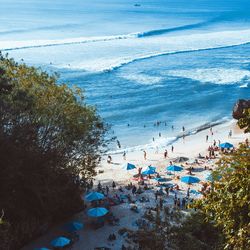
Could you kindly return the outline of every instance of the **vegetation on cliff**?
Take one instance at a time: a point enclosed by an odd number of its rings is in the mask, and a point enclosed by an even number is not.
[[[11,59],[0,56],[0,193],[0,208],[3,212],[0,225],[0,249],[18,249],[21,245],[48,228],[50,224],[82,208],[83,204],[80,194],[80,186],[85,185],[89,179],[95,175],[95,170],[100,158],[100,150],[104,149],[107,142],[104,138],[107,128],[96,112],[95,108],[87,105],[82,91],[77,88],[70,88],[65,84],[58,84],[58,79],[56,75],[49,75],[41,70],[22,64],[18,64]],[[81,176],[81,183],[78,177]]]

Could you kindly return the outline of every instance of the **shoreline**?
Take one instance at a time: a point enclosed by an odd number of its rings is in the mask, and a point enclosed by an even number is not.
[[[137,168],[141,166],[144,170],[149,165],[155,166],[163,172],[163,167],[166,167],[172,159],[181,156],[186,156],[193,160],[199,153],[204,157],[207,153],[207,148],[213,144],[215,139],[218,146],[218,139],[221,143],[228,141],[236,146],[247,138],[247,135],[242,130],[237,127],[236,121],[234,119],[219,124],[218,122],[211,126],[209,125],[198,131],[194,134],[191,134],[182,139],[182,135],[174,144],[168,144],[167,146],[158,148],[158,154],[156,151],[156,147],[146,149],[147,155],[147,160],[144,160],[143,155],[143,149],[139,149],[126,153],[126,160],[123,159],[122,152],[109,154],[112,158],[112,164],[107,164],[107,154],[103,157],[99,167],[96,169],[98,174],[95,178],[95,183],[101,181],[104,185],[109,184],[115,179],[121,185],[127,184],[132,175],[137,173],[135,169],[124,175],[124,171],[121,166],[128,162],[136,165]],[[166,148],[168,152],[168,158],[164,160],[164,152]],[[232,130],[233,134],[231,138],[227,138],[230,130]],[[174,152],[171,152],[171,145],[174,145]],[[213,134],[211,136],[210,127],[212,127]],[[206,136],[209,136],[208,142],[206,142]],[[104,173],[98,173],[100,169]]]
[[[123,152],[130,153],[128,152],[141,151],[148,149],[156,149],[158,146],[158,149],[162,149],[169,146],[183,138],[183,135],[186,139],[186,137],[193,136],[205,130],[215,127],[219,125],[228,124],[234,123],[234,119],[230,119],[226,117],[219,120],[217,120],[205,123],[201,125],[191,129],[184,132],[183,133],[179,132],[174,136],[170,137],[166,137],[156,138],[154,142],[132,146],[129,146],[124,148],[120,148],[116,150],[109,150],[105,153],[102,155],[106,156],[110,155],[123,154]],[[164,142],[166,142],[165,146]],[[160,142],[163,141],[163,143]]]

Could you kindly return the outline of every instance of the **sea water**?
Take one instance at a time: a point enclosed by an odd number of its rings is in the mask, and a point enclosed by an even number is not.
[[[142,1],[106,0],[56,0],[52,1],[44,0],[0,0],[0,50],[19,61],[23,59],[27,64],[38,66],[50,72],[55,71],[60,73],[60,81],[79,86],[85,90],[86,100],[89,104],[94,105],[104,120],[112,126],[111,130],[120,142],[122,147],[120,151],[139,149],[150,147],[165,147],[174,142],[182,135],[183,125],[187,134],[193,134],[200,128],[231,119],[232,106],[238,98],[250,98],[250,2],[242,0],[233,1],[227,0],[212,1],[208,0],[148,0]],[[110,149],[116,150],[115,142]]]

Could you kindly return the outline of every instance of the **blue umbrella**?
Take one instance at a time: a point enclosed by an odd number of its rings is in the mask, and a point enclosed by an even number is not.
[[[143,170],[142,175],[146,175],[155,174],[156,172],[157,171],[150,169],[148,169],[144,171]]]
[[[124,165],[126,166],[122,167],[126,170],[131,170],[136,168],[136,166],[134,164],[128,163]]]
[[[158,178],[154,178],[154,180],[156,180],[158,182],[166,182],[168,180],[165,178],[160,177]]]
[[[185,177],[181,177],[181,181],[188,184],[196,183],[200,182],[200,179],[196,177],[190,176],[183,176]]]
[[[150,166],[148,166],[147,170],[150,170],[148,169],[153,170],[155,171],[156,169],[156,167]]]
[[[224,148],[229,149],[234,147],[233,144],[231,144],[227,142],[219,144],[220,149],[221,148]]]
[[[87,213],[89,215],[87,216],[94,217],[100,217],[105,215],[109,212],[108,211],[106,208],[102,207],[96,207],[98,208],[93,208],[89,209]]]
[[[66,230],[66,231],[70,232],[74,232],[79,230],[83,228],[83,224],[79,222],[75,221],[74,222],[66,223],[68,224],[64,225],[64,227]]]
[[[65,237],[59,237],[51,241],[51,245],[54,247],[63,247],[70,244],[71,242],[71,240]]]
[[[85,199],[90,202],[93,201],[97,200],[101,200],[104,199],[104,195],[102,193],[96,192],[91,192],[85,196]]]
[[[174,165],[171,165],[167,167],[166,170],[169,171],[174,171],[174,172],[178,171],[182,171],[184,169],[182,167]]]

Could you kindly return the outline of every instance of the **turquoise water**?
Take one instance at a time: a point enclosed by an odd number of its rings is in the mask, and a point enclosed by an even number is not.
[[[232,107],[237,98],[249,98],[250,66],[250,3],[246,1],[210,1],[206,0],[174,1],[161,0],[151,1],[125,1],[119,0],[105,1],[95,0],[81,1],[77,0],[69,1],[58,0],[54,1],[28,0],[30,1],[1,0],[0,47],[3,53],[7,52],[17,60],[24,59],[26,63],[59,72],[61,76],[60,80],[75,84],[85,89],[87,102],[97,106],[99,112],[112,127],[123,148],[133,147],[164,146],[174,141],[183,126],[189,131],[195,132],[197,128],[207,123],[230,120]],[[153,125],[158,121],[163,121],[158,127]],[[142,5],[138,7],[134,6],[135,2]],[[162,135],[159,139],[159,131]],[[151,142],[154,136],[155,142]]]

